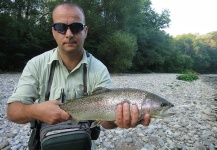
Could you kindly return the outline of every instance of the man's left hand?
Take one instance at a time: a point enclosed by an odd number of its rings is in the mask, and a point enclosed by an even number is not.
[[[115,123],[118,127],[123,128],[127,128],[136,127],[138,125],[139,115],[139,111],[137,105],[133,104],[131,107],[131,111],[130,108],[130,104],[126,102],[124,104],[120,104],[117,106],[116,113],[116,119]],[[148,114],[147,113],[144,117],[139,123],[145,126],[148,126],[151,120],[151,116]]]

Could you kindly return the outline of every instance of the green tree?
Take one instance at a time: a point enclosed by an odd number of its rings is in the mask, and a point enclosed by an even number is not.
[[[200,49],[200,53],[197,56],[197,61],[196,59],[197,64],[195,64],[195,70],[197,70],[201,72],[208,73],[216,73],[217,71],[217,36],[217,32],[213,32],[203,35],[197,35],[196,40],[198,41]]]
[[[47,48],[54,47],[55,44],[51,33],[50,14],[49,4],[43,1],[33,0],[9,0],[7,1],[1,1],[0,14],[0,20],[5,23],[0,25],[2,30],[0,36],[1,41],[0,50],[0,57],[4,59],[0,63],[0,70],[12,70],[14,71],[21,70],[27,61],[32,57],[42,52]]]
[[[165,60],[169,57],[169,54],[171,50],[170,41],[171,40],[169,36],[167,35],[162,31],[158,31],[154,29],[153,30],[149,29],[150,30],[147,30],[145,34],[138,38],[139,48],[139,49],[133,62],[134,62],[134,65],[132,69],[135,69],[136,72],[149,72],[151,71],[160,72],[158,71],[163,72],[164,70],[164,68],[163,68]]]
[[[133,64],[132,71],[139,72],[163,71],[164,71],[163,65],[169,54],[171,50],[171,45],[170,43],[171,37],[161,30],[167,27],[168,27],[170,21],[169,16],[169,11],[167,10],[163,10],[161,14],[155,12],[151,6],[151,1],[147,0],[144,0],[143,3],[140,14],[140,18],[138,19],[136,28],[134,28],[133,33],[137,36],[138,50],[134,59]]]
[[[164,63],[164,68],[165,72],[171,72],[169,73],[174,72],[174,73],[181,72],[185,72],[191,70],[192,70],[193,64],[191,57],[187,55],[182,53],[178,50],[176,48],[174,44],[172,48],[171,47],[171,52],[170,52],[168,57],[167,58]]]
[[[216,60],[217,55],[216,39],[214,35],[211,35],[214,33],[209,33],[205,35],[193,34],[184,34],[176,37],[175,40],[177,50],[181,52],[181,54],[183,54],[189,56],[191,60],[189,63],[192,62],[191,67],[192,65],[192,70],[202,73],[211,72],[215,72],[217,71],[216,67],[212,67],[217,65]]]
[[[152,7],[151,0],[122,0],[118,1],[114,0],[72,0],[82,7],[86,15],[86,23],[89,29],[88,36],[85,43],[85,49],[92,53],[98,58],[104,62],[111,72],[127,72],[131,71],[136,72],[181,72],[187,70],[194,70],[198,72],[217,72],[217,32],[212,32],[204,35],[194,34],[185,34],[173,38],[162,30],[169,26],[170,20],[170,12],[164,9],[161,13],[157,13]],[[0,71],[11,70],[21,70],[27,61],[32,57],[56,46],[56,44],[52,36],[51,31],[52,24],[51,11],[56,4],[65,0],[49,0],[45,1],[29,0],[5,0],[0,2],[0,28],[3,30],[0,30]]]
[[[128,70],[132,65],[132,60],[135,54],[137,49],[136,38],[131,34],[130,34],[123,32],[119,31],[112,34],[112,35],[107,37],[104,42],[100,43],[98,52],[102,59],[104,63],[106,63],[108,66],[108,70],[111,72],[116,73],[127,72]]]

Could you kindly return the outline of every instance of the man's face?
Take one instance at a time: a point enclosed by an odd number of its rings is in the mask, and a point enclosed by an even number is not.
[[[85,39],[87,35],[88,28],[85,25],[84,30],[83,30],[77,33],[72,34],[74,33],[68,28],[65,33],[65,34],[58,33],[58,32],[54,30],[54,27],[52,27],[52,32],[55,39],[58,45],[58,50],[59,48],[60,53],[75,54],[81,52],[82,52]],[[63,23],[68,25],[73,23],[78,22],[84,24],[84,18],[83,14],[79,8],[65,5],[64,5],[56,8],[53,13],[53,20],[54,24],[57,23]]]

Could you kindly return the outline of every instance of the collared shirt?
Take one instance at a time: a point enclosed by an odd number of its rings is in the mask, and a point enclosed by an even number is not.
[[[83,87],[84,89],[83,80],[83,69],[82,65],[87,65],[87,86],[88,94],[90,94],[96,89],[100,87],[111,88],[111,83],[110,76],[108,71],[104,64],[94,57],[90,53],[88,58],[84,50],[82,61],[75,67],[70,73],[64,65],[58,54],[57,48],[46,52],[42,54],[35,57],[29,61],[25,67],[19,80],[18,84],[10,98],[8,99],[8,103],[13,103],[11,102],[19,101],[26,104],[31,104],[38,100],[41,102],[45,101],[45,93],[47,89],[49,76],[52,62],[57,60],[53,80],[50,91],[50,100],[59,100],[61,93],[61,89],[64,89],[65,93],[65,99],[72,99],[80,97],[83,95]]]

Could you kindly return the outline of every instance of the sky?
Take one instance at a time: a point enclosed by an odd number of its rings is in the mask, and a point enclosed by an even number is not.
[[[172,36],[174,36],[182,34],[191,33],[195,34],[197,33],[201,34],[205,34],[210,32],[217,31],[217,0],[151,0],[152,2],[152,7],[156,12],[161,13],[163,9],[168,9],[170,12],[170,20],[171,18],[170,27],[164,30]]]

